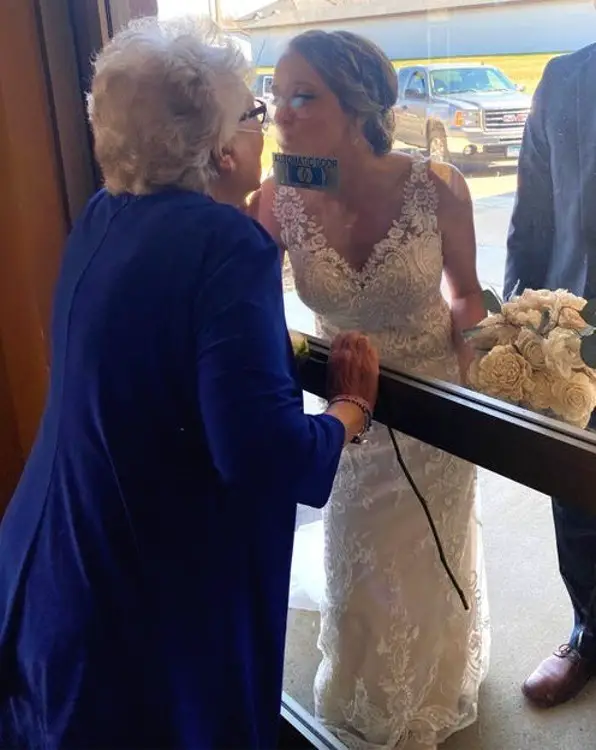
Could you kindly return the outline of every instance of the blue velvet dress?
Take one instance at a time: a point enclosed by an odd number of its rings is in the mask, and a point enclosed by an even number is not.
[[[345,432],[334,417],[305,417],[285,325],[278,250],[265,231],[241,213],[196,193],[169,191],[146,197],[95,195],[72,232],[57,289],[53,324],[51,385],[40,431],[20,483],[0,527],[0,746],[31,749],[272,748],[276,746],[292,543],[297,502],[320,506],[328,499]]]

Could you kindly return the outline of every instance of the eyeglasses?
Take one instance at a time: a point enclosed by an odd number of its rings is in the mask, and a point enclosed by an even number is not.
[[[260,125],[264,125],[266,120],[267,114],[267,105],[263,101],[259,100],[255,100],[255,107],[245,112],[240,118],[239,122],[243,122],[250,120],[256,119]]]

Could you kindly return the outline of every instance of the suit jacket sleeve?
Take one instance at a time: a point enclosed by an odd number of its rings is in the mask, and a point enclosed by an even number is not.
[[[304,415],[302,393],[295,376],[293,355],[285,321],[279,251],[272,239],[255,222],[230,210],[227,225],[211,255],[217,259],[206,275],[197,303],[198,373],[199,404],[209,446],[218,474],[227,485],[236,488],[246,496],[257,491],[264,502],[269,496],[275,502],[296,502],[321,507],[328,500],[346,434],[343,425],[330,415],[308,416]]]
[[[514,292],[520,293],[526,288],[544,288],[553,247],[554,225],[553,183],[551,169],[551,157],[546,124],[548,116],[549,91],[552,91],[553,66],[552,61],[547,67],[535,95],[532,109],[526,125],[519,162],[517,194],[508,237],[504,289],[506,299]]]

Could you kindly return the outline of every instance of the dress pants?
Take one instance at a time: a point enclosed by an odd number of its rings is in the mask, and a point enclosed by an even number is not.
[[[570,639],[570,645],[577,649],[582,655],[593,661],[596,669],[596,515],[560,503],[557,499],[553,498],[553,511],[560,572],[572,602],[574,613],[574,625]],[[593,415],[590,427],[596,427],[596,419]]]

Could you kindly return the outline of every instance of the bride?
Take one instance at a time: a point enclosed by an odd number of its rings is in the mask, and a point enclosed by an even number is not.
[[[330,338],[340,330],[358,328],[369,335],[387,364],[412,373],[458,382],[470,355],[458,332],[477,323],[485,314],[475,267],[475,241],[471,199],[464,179],[454,168],[392,152],[392,110],[397,94],[396,74],[389,60],[370,42],[351,33],[312,31],[295,38],[278,64],[274,75],[275,119],[282,151],[289,154],[338,158],[339,186],[334,194],[264,183],[252,209],[289,255],[299,297],[316,315],[320,335]],[[366,444],[353,446],[344,454],[330,501],[324,511],[325,592],[321,603],[320,664],[315,682],[315,707],[318,718],[350,748],[432,748],[476,719],[479,687],[486,667],[487,624],[485,616],[474,466],[402,434],[395,435],[406,466],[427,502],[451,568],[471,607],[466,612],[441,563],[427,519],[398,462],[387,428],[375,424]],[[443,276],[449,289],[450,305],[440,293]]]

